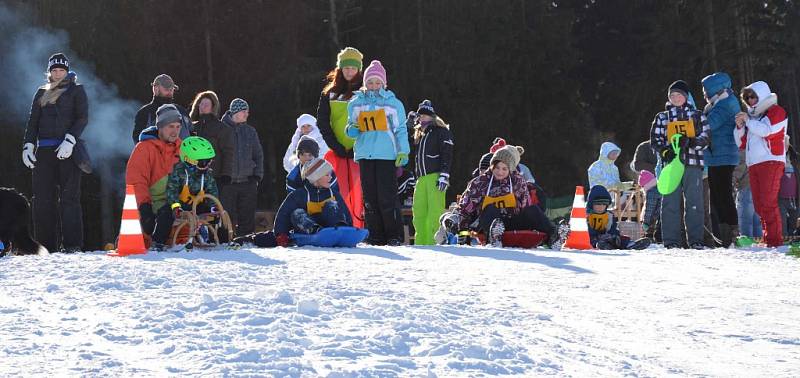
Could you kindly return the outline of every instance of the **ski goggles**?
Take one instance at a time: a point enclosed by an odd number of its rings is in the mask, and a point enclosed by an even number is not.
[[[213,159],[200,159],[199,161],[198,159],[196,166],[200,169],[205,169],[209,168],[209,167],[213,161]]]

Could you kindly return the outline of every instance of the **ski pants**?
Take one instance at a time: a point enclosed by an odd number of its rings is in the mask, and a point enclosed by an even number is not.
[[[341,195],[345,202],[353,220],[353,226],[359,228],[364,228],[364,203],[362,189],[361,177],[359,164],[355,162],[352,158],[339,157],[331,150],[324,155],[324,159],[331,164],[337,177],[337,181]]]
[[[439,218],[444,211],[445,207],[445,191],[438,191],[438,183],[439,173],[432,173],[418,178],[414,191],[412,208],[413,214],[413,223],[415,231],[415,245],[435,245],[434,235],[439,226]]]
[[[499,209],[493,205],[489,205],[480,212],[478,229],[486,235],[489,235],[489,230],[493,221],[498,218],[503,219],[506,230],[535,230],[547,234],[548,240],[555,231],[556,233],[556,228],[545,215],[539,207],[534,205],[525,208],[515,215],[506,214],[505,209]]]
[[[33,218],[35,237],[39,242],[51,252],[59,251],[63,242],[64,249],[83,249],[83,234],[82,211],[80,200],[81,196],[81,171],[72,159],[58,160],[54,147],[39,147],[36,152],[37,162],[32,173],[32,192]]]
[[[232,223],[235,230],[235,235],[240,236],[253,233],[255,229],[255,213],[257,204],[258,188],[258,183],[248,181],[246,182],[226,184],[220,188],[221,193],[220,200],[224,208],[229,214]]]
[[[784,170],[785,163],[776,161],[767,161],[753,165],[748,168],[748,172],[750,176],[750,182],[755,210],[761,218],[764,240],[769,247],[777,247],[783,245],[781,214],[778,208],[778,193],[780,189],[780,180]]]
[[[704,226],[703,187],[703,168],[695,166],[686,166],[681,183],[675,191],[662,199],[661,220],[662,237],[664,245],[676,244],[683,245],[684,238],[681,232],[681,226],[685,221],[685,229],[689,245],[697,243],[703,244]],[[682,215],[680,211],[682,202],[685,208]]]
[[[373,160],[365,159],[359,161],[360,173],[365,211],[366,228],[369,230],[370,240],[377,243],[382,243],[392,239],[402,240],[402,220],[399,207],[399,201],[397,196],[396,169],[393,160]]]

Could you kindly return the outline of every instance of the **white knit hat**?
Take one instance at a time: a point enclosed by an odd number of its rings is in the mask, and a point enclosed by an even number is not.
[[[316,127],[317,125],[317,121],[315,117],[309,114],[301,114],[297,119],[297,126],[298,128],[302,126],[307,124]]]
[[[333,167],[325,159],[319,158],[315,158],[303,165],[301,172],[301,178],[307,180],[311,183],[313,183],[333,171]]]

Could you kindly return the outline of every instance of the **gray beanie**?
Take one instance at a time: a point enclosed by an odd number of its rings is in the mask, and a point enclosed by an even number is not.
[[[249,110],[249,104],[244,100],[240,98],[236,98],[230,103],[229,110],[230,114],[233,115],[241,111],[248,110]]]
[[[160,129],[164,127],[169,124],[177,122],[180,123],[182,117],[180,113],[174,104],[164,104],[157,109],[156,116],[156,126]]]

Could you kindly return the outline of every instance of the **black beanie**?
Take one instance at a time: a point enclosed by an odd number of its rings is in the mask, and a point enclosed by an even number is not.
[[[494,154],[490,152],[485,154],[480,158],[479,165],[479,170],[482,172],[489,168],[491,164],[492,158]]]
[[[61,68],[69,71],[69,62],[66,56],[62,53],[56,53],[51,56],[48,61],[48,72],[52,71],[55,68]]]
[[[669,96],[672,92],[678,92],[682,94],[688,100],[690,91],[689,88],[688,84],[682,80],[678,80],[674,82],[669,86],[667,95]]]
[[[417,112],[419,114],[423,114],[435,117],[436,115],[435,111],[430,100],[424,99],[419,105]]]

